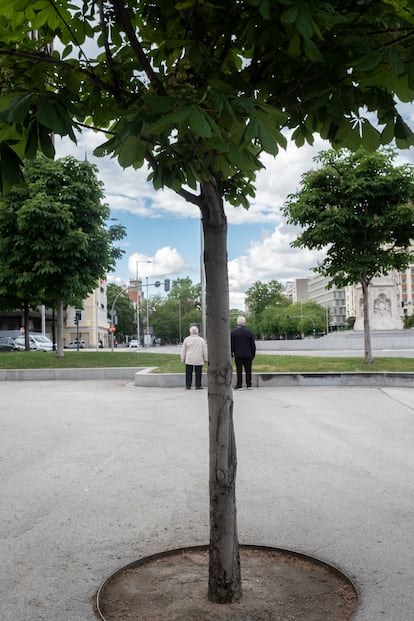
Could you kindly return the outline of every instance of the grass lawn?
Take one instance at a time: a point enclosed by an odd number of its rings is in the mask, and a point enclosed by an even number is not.
[[[156,367],[156,372],[167,373],[184,373],[184,367],[178,354],[148,353],[144,351],[125,352],[65,351],[63,359],[58,359],[54,352],[16,352],[10,353],[0,352],[0,369],[71,368],[124,367]],[[272,355],[260,354],[254,359],[253,372],[384,372],[414,372],[414,358],[375,358],[372,365],[365,365],[362,358],[295,356]]]

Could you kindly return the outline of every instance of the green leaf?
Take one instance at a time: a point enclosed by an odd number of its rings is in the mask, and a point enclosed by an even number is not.
[[[144,161],[146,153],[146,145],[139,136],[130,135],[126,139],[119,150],[118,161],[123,168],[127,168],[131,166],[137,168],[141,167]]]
[[[289,43],[288,50],[288,55],[294,58],[299,58],[301,54],[301,38],[298,32],[295,32]]]
[[[361,138],[358,126],[353,127],[349,122],[345,122],[339,129],[336,133],[334,139],[335,146],[341,147],[345,147],[352,151],[358,150],[361,145]]]
[[[68,43],[62,52],[62,59],[65,58],[71,54],[73,50],[73,45]]]
[[[377,67],[380,63],[384,55],[384,50],[380,48],[380,49],[374,51],[364,56],[359,60],[357,61],[356,66],[359,70],[366,71],[371,71]]]
[[[33,159],[36,155],[38,147],[38,131],[37,122],[33,119],[29,126],[28,131],[27,139],[25,147],[25,159]]]
[[[163,116],[152,124],[150,129],[152,134],[157,135],[162,133],[168,130],[169,133],[180,124],[184,121],[187,120],[192,111],[192,107],[186,107],[176,111],[171,112]]]
[[[47,128],[40,124],[39,123],[38,128],[40,144],[41,149],[45,156],[51,159],[55,158],[55,149],[53,144],[52,135]]]
[[[391,47],[388,52],[388,57],[389,63],[394,73],[398,76],[403,75],[405,71],[405,65],[396,49]]]
[[[188,120],[191,131],[202,138],[210,138],[212,134],[211,127],[207,119],[207,115],[202,111],[198,108],[193,108],[190,115]]]
[[[165,114],[171,111],[173,107],[174,101],[173,97],[155,95],[151,95],[146,98],[146,108],[148,108],[151,113],[156,114]]]
[[[272,134],[266,127],[264,124],[259,122],[258,124],[259,134],[259,138],[262,146],[264,150],[268,153],[273,155],[277,155],[279,148],[277,142]]]
[[[413,132],[405,122],[400,115],[398,115],[395,122],[395,137],[402,140],[412,140],[413,136]]]
[[[58,115],[56,108],[53,102],[43,97],[39,97],[37,102],[36,109],[36,116],[39,122],[46,127],[52,130],[60,135],[64,135],[66,133],[64,124]]]
[[[323,62],[324,60],[323,56],[320,51],[311,39],[304,39],[303,44],[305,53],[307,57],[310,60],[314,62]]]
[[[297,5],[293,5],[295,6],[292,6],[288,9],[284,11],[283,12],[281,16],[281,22],[284,23],[293,23],[297,20],[299,13],[299,6]]]
[[[29,93],[23,97],[16,102],[13,108],[12,114],[13,116],[13,121],[16,123],[23,123],[27,116],[31,105],[32,93]]]
[[[3,195],[7,194],[9,192],[13,185],[19,185],[25,182],[22,170],[23,168],[23,162],[12,148],[7,143],[3,142],[0,145],[0,190]]]
[[[391,143],[394,138],[394,121],[387,123],[382,131],[381,136],[381,144],[385,145]]]
[[[378,149],[381,143],[381,135],[379,131],[370,124],[370,122],[365,120],[362,126],[362,146],[368,151],[372,152]]]

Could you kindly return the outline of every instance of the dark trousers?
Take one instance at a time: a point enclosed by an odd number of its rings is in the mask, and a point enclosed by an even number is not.
[[[252,358],[235,358],[236,369],[237,377],[237,386],[242,387],[242,381],[243,367],[245,371],[246,385],[247,387],[251,387],[252,383]]]
[[[202,380],[202,365],[186,365],[186,387],[190,389],[192,385],[193,369],[195,369],[195,380],[196,388],[200,388]]]

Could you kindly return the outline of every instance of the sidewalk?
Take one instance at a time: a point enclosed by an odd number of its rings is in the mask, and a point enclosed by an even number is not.
[[[172,548],[208,543],[208,432],[207,391],[186,391],[180,388],[149,390],[123,380],[80,381],[2,382],[0,417],[1,494],[0,571],[0,618],[4,621],[95,621],[91,599],[101,583],[113,570],[143,556]],[[286,548],[314,556],[337,567],[352,579],[360,594],[360,605],[354,621],[411,621],[414,617],[414,497],[411,490],[414,473],[414,390],[410,388],[338,387],[282,387],[236,392],[234,411],[239,463],[237,487],[240,543]]]

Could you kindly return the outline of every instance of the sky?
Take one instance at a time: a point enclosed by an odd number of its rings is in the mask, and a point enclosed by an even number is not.
[[[201,225],[198,207],[187,202],[170,190],[155,191],[146,179],[148,172],[145,167],[139,170],[127,169],[123,170],[115,159],[93,157],[93,149],[103,141],[103,136],[85,130],[79,137],[77,145],[66,139],[56,138],[56,157],[71,155],[79,159],[87,159],[98,167],[98,177],[102,181],[105,200],[111,211],[111,218],[126,228],[126,236],[119,244],[124,251],[123,258],[118,261],[115,272],[108,274],[108,281],[123,284],[138,277],[149,284],[148,295],[162,294],[162,288],[156,288],[151,284],[159,280],[190,277],[194,284],[200,282]],[[244,309],[245,291],[257,281],[266,282],[277,280],[282,283],[299,278],[310,278],[315,274],[312,270],[323,256],[321,252],[293,249],[291,245],[298,235],[298,229],[287,224],[281,210],[289,194],[299,191],[302,174],[315,167],[314,156],[330,146],[315,135],[314,146],[306,145],[298,149],[289,140],[287,148],[274,157],[265,154],[262,159],[265,168],[257,173],[256,194],[249,209],[227,205],[230,308]],[[395,165],[407,162],[414,164],[414,149],[399,152]],[[414,129],[414,105],[404,104],[400,108],[409,124]]]

